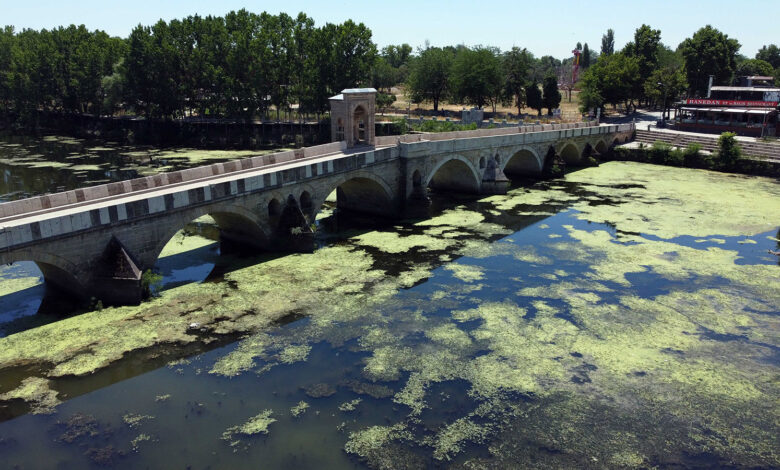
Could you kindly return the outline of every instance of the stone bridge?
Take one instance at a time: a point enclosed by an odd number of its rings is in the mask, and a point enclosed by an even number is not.
[[[314,221],[326,198],[335,190],[337,195],[337,209],[388,217],[424,216],[427,212],[427,189],[477,194],[505,193],[513,176],[537,176],[558,157],[575,166],[590,154],[605,153],[615,144],[631,140],[633,125],[603,126],[580,124],[557,124],[432,134],[421,134],[375,138],[375,146],[350,148],[341,142],[212,165],[0,204],[0,264],[31,260],[38,265],[46,281],[84,298],[94,297],[110,303],[135,303],[141,301],[141,273],[154,267],[160,252],[177,231],[201,216],[212,215],[220,229],[221,243],[236,243],[263,250],[307,250],[313,246]]]

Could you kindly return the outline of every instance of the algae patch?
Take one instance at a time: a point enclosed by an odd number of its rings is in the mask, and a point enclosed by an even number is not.
[[[290,410],[291,415],[296,418],[306,412],[306,411],[310,406],[307,402],[303,401],[300,401],[297,405],[293,406]]]
[[[223,433],[222,438],[224,440],[231,440],[237,435],[250,436],[260,434],[268,434],[268,429],[270,425],[277,421],[276,419],[271,417],[273,410],[268,409],[251,418],[241,425],[230,427]]]
[[[29,404],[32,414],[50,414],[54,412],[57,405],[61,403],[58,399],[58,393],[50,388],[51,381],[44,378],[36,377],[28,377],[22,381],[19,387],[4,394],[0,395],[0,401],[21,400]]]
[[[480,280],[484,278],[484,270],[477,266],[460,264],[458,263],[453,263],[445,266],[445,270],[451,271],[453,276],[465,282],[472,282]]]

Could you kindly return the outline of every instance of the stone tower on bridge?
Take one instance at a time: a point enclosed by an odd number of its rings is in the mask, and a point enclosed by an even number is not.
[[[374,120],[377,90],[373,88],[355,88],[353,89],[345,89],[338,95],[329,98],[331,113],[331,138],[332,142],[346,141],[348,148],[365,145],[375,146],[375,129]]]

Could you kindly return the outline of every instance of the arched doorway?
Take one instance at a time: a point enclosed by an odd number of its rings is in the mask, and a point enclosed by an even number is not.
[[[335,137],[336,141],[341,141],[345,140],[345,132],[344,123],[342,118],[338,118],[337,121],[336,131],[336,135]]]
[[[353,115],[353,135],[355,140],[354,145],[363,145],[367,143],[367,112],[362,106],[358,105],[355,109]]]

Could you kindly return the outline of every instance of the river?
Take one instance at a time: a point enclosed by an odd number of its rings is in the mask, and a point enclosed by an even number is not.
[[[770,468],[780,466],[777,438],[780,433],[780,263],[770,251],[780,247],[780,185],[776,180],[634,163],[613,162],[567,174],[564,178],[514,187],[506,196],[474,197],[434,194],[429,219],[385,222],[343,218],[326,205],[318,218],[317,250],[309,254],[221,255],[213,219],[196,220],[168,244],[157,266],[163,277],[159,296],[139,306],[80,310],[47,295],[33,264],[0,267],[0,455],[7,468],[439,468],[617,468],[737,466]],[[34,193],[37,188],[15,183],[1,192]]]

